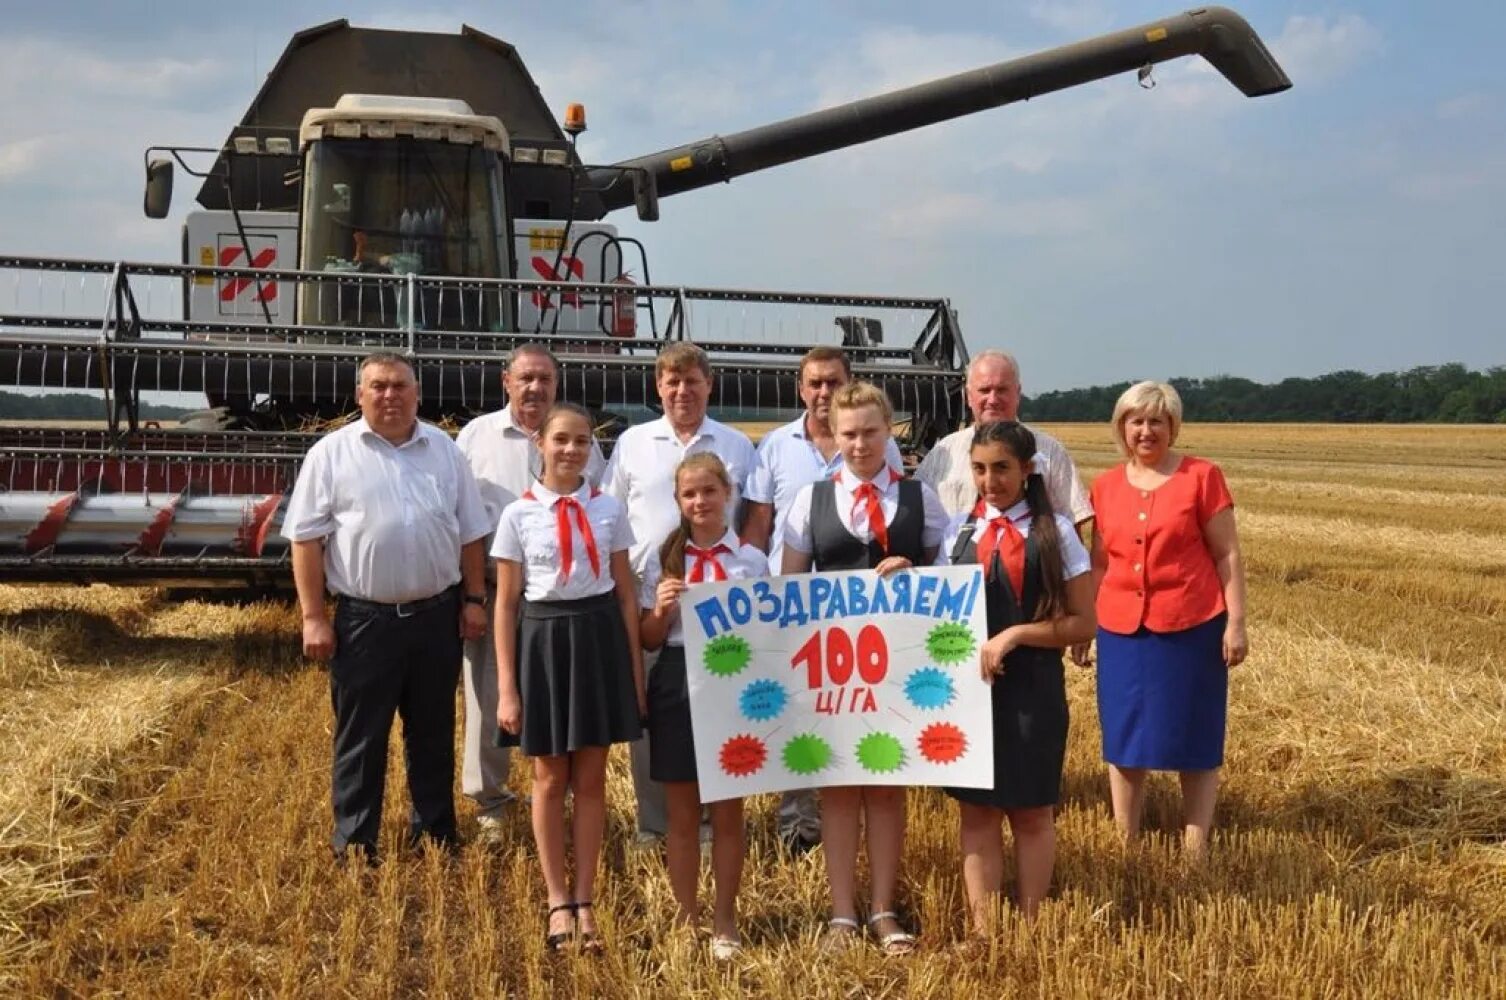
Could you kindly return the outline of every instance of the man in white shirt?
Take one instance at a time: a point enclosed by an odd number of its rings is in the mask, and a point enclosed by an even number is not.
[[[782,562],[784,524],[791,504],[803,485],[832,477],[844,464],[829,422],[831,398],[851,380],[851,361],[841,348],[821,345],[804,354],[797,372],[798,391],[806,410],[799,418],[767,433],[758,445],[756,464],[748,479],[745,494],[746,522],[743,539],[768,553],[771,573],[778,575]],[[783,793],[778,810],[778,828],[782,842],[794,853],[803,853],[820,843],[819,794],[812,788]],[[886,460],[892,469],[903,471],[903,461],[897,445],[891,436],[886,444]]]
[[[558,365],[552,354],[541,344],[523,344],[512,351],[502,378],[508,404],[501,410],[475,418],[464,426],[455,440],[473,472],[493,531],[507,505],[529,489],[538,471],[537,432],[558,394]],[[515,797],[507,787],[510,751],[494,746],[498,693],[494,638],[488,633],[465,643],[463,672],[465,711],[461,774],[461,790],[477,804],[479,834],[489,842],[500,838],[502,808]],[[598,485],[606,462],[594,441],[585,474],[590,486]],[[488,559],[488,624],[495,595],[492,566]]]
[[[419,388],[411,363],[397,354],[374,354],[360,364],[356,396],[363,417],[325,436],[311,448],[301,467],[281,530],[292,543],[293,571],[302,614],[303,650],[311,660],[328,660],[335,723],[332,772],[333,848],[341,859],[352,849],[375,861],[390,731],[394,714],[402,717],[411,811],[410,833],[452,848],[457,843],[454,803],[454,698],[463,640],[485,634],[484,541],[491,527],[469,467],[446,433],[417,420]],[[325,588],[338,597],[333,625],[326,617]]]
[[[656,387],[665,413],[661,418],[629,428],[618,438],[600,488],[625,506],[635,539],[630,555],[634,571],[641,581],[651,551],[659,547],[681,518],[674,492],[675,469],[686,455],[706,450],[717,454],[726,466],[733,485],[727,522],[734,525],[743,487],[756,458],[753,445],[745,434],[706,416],[713,381],[710,363],[704,351],[690,342],[677,342],[662,349],[656,362]],[[648,745],[646,737],[632,744],[632,769],[638,812],[638,843],[645,844],[661,841],[668,827],[663,787],[648,776]]]
[[[985,350],[974,357],[968,365],[966,387],[967,402],[976,424],[1005,420],[1017,421],[1022,387],[1017,363],[1011,355],[997,350]],[[965,427],[941,439],[925,456],[914,475],[935,489],[948,513],[955,516],[970,511],[978,499],[969,456],[973,427]],[[1042,430],[1031,427],[1037,443],[1036,470],[1042,475],[1055,512],[1068,516],[1080,529],[1093,518],[1091,503],[1068,451],[1060,442]]]

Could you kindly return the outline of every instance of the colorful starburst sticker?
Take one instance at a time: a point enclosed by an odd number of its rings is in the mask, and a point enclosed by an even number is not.
[[[832,748],[825,740],[813,734],[806,733],[794,737],[785,744],[782,755],[786,768],[793,773],[803,775],[813,774],[828,766],[832,758]]]
[[[927,726],[921,733],[918,740],[919,751],[923,758],[933,763],[948,764],[960,759],[967,751],[967,739],[962,730],[954,724],[938,722]]]
[[[925,667],[913,671],[906,680],[904,687],[906,697],[915,707],[923,709],[940,709],[950,704],[955,699],[955,685],[951,677],[942,671],[932,667]]]
[[[897,771],[904,765],[905,759],[904,749],[900,741],[890,733],[876,732],[865,736],[859,741],[856,752],[859,763],[867,770],[874,773],[891,773]]]
[[[703,651],[703,665],[708,672],[716,676],[725,677],[735,675],[749,665],[751,657],[751,648],[746,640],[737,635],[727,634],[715,638],[706,644]]]
[[[742,714],[751,721],[764,722],[778,717],[783,711],[788,701],[788,695],[782,684],[770,679],[761,679],[748,684],[739,696],[739,708]]]
[[[746,777],[760,771],[767,759],[767,749],[763,741],[751,735],[743,734],[728,739],[723,745],[719,754],[719,761],[725,773],[734,777]]]
[[[926,641],[926,648],[931,658],[936,662],[943,665],[954,665],[967,659],[974,651],[975,643],[971,628],[959,622],[945,622],[937,625],[929,631]]]

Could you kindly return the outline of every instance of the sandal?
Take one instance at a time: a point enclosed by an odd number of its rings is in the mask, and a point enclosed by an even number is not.
[[[559,953],[566,943],[576,936],[576,930],[573,916],[578,906],[573,903],[564,903],[550,907],[546,916],[546,934],[545,939],[546,949],[552,953]],[[548,922],[556,912],[570,912],[572,916],[572,925],[569,931],[552,933],[548,932],[547,927]]]
[[[718,962],[730,961],[738,957],[742,949],[742,943],[738,938],[724,935],[713,935],[710,944],[711,957]]]
[[[598,929],[597,931],[580,931],[578,935],[578,943],[580,951],[585,954],[594,955],[602,955],[605,951],[605,945]],[[577,912],[584,909],[593,909],[593,902],[589,901],[576,901],[572,906]]]
[[[885,934],[880,934],[876,925],[883,920],[893,920],[898,925],[898,915],[892,911],[884,911],[870,915],[867,922],[870,931],[874,934],[883,953],[889,956],[902,956],[911,954],[917,945],[915,937],[901,929]]]
[[[861,928],[856,918],[842,917],[831,917],[827,923],[826,932],[822,938],[821,949],[825,952],[834,953],[848,950],[858,939]]]

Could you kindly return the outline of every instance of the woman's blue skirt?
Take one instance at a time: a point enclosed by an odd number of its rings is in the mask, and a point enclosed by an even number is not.
[[[1222,613],[1207,622],[1180,632],[1156,633],[1142,627],[1133,636],[1098,630],[1097,700],[1102,734],[1103,760],[1123,768],[1189,771],[1216,769],[1223,764],[1229,670],[1223,661],[1222,641],[1227,615]]]

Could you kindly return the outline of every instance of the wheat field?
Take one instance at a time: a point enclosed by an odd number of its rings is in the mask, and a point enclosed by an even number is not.
[[[330,715],[325,674],[299,661],[296,617],[287,605],[180,603],[149,589],[0,587],[0,993],[22,996],[697,996],[1487,997],[1506,991],[1506,427],[1202,426],[1185,429],[1185,450],[1219,460],[1231,479],[1249,571],[1252,655],[1231,679],[1228,755],[1212,854],[1201,870],[1181,865],[1173,782],[1159,778],[1147,809],[1148,841],[1128,853],[1115,840],[1100,757],[1091,672],[1068,668],[1072,721],[1054,894],[1033,926],[1009,916],[983,952],[959,947],[965,941],[954,804],[934,791],[912,791],[902,904],[922,943],[912,959],[884,959],[872,947],[833,957],[813,944],[825,912],[820,856],[785,861],[774,849],[772,803],[750,803],[750,856],[740,905],[746,952],[736,964],[713,965],[700,938],[671,927],[672,902],[660,860],[627,849],[632,799],[623,753],[612,760],[608,844],[597,902],[610,949],[602,958],[546,955],[542,891],[524,813],[511,815],[500,845],[468,844],[456,858],[398,848],[406,812],[398,744],[394,742],[382,867],[334,869],[327,854]],[[1057,426],[1088,476],[1116,460],[1104,426]],[[462,832],[475,829],[469,803],[462,799]]]

